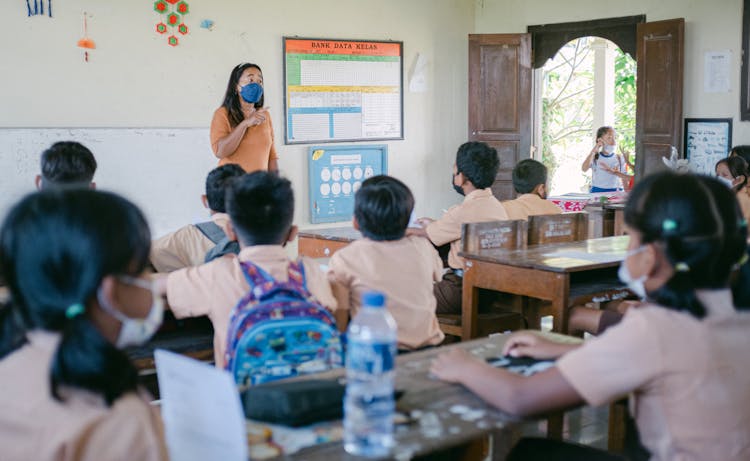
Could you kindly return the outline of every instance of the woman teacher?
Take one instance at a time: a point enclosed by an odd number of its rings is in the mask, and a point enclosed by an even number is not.
[[[222,105],[214,113],[210,129],[210,136],[212,148],[221,165],[232,163],[240,165],[247,172],[262,170],[278,171],[277,154],[274,144],[273,128],[268,108],[264,108],[263,81],[262,71],[257,64],[244,63],[235,67],[231,73]]]

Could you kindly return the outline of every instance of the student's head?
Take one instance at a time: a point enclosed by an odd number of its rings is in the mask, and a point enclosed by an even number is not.
[[[256,83],[263,87],[263,77],[261,68],[257,64],[249,63],[241,63],[234,68],[230,75],[222,105],[227,109],[230,123],[233,127],[237,126],[244,118],[241,107],[241,88],[251,83]],[[260,99],[253,104],[255,108],[262,108],[264,104],[264,94],[261,94]]]
[[[512,172],[512,179],[515,191],[520,194],[524,194],[533,193],[538,195],[542,198],[546,198],[547,194],[547,169],[542,163],[532,159],[524,159],[515,166]]]
[[[29,195],[11,209],[0,230],[0,265],[11,294],[10,306],[0,314],[1,333],[0,356],[7,354],[17,345],[7,339],[22,337],[30,330],[44,330],[60,334],[60,339],[51,364],[51,393],[62,401],[60,386],[86,389],[100,395],[110,404],[124,393],[136,389],[137,373],[127,357],[118,347],[145,342],[161,322],[161,306],[153,300],[150,285],[137,278],[147,265],[150,246],[150,233],[144,216],[133,204],[114,194],[84,189],[62,189],[41,192]]]
[[[354,226],[367,238],[380,241],[397,240],[403,237],[407,228],[414,205],[414,198],[408,187],[402,182],[395,178],[384,175],[378,175],[370,178],[363,182],[361,187],[355,195],[354,216]]]
[[[467,183],[477,189],[484,189],[490,187],[494,182],[499,166],[499,162],[497,151],[485,143],[481,142],[468,142],[461,145],[457,152],[453,175],[452,183],[457,192],[461,190],[466,191],[464,187]]]
[[[742,157],[738,156],[734,156],[719,160],[715,166],[715,171],[717,178],[718,178],[729,187],[736,191],[738,191],[744,187],[747,183],[748,171],[748,165]]]
[[[258,245],[282,245],[289,241],[293,240],[296,235],[296,227],[292,226],[294,210],[294,195],[290,181],[272,172],[258,171],[236,178],[229,186],[226,198],[226,207],[234,230],[242,247]]]
[[[742,157],[750,166],[750,145],[739,145],[733,147],[729,153],[729,157],[737,156]]]
[[[696,297],[695,289],[713,289],[726,287],[732,267],[743,257],[747,231],[736,200],[731,191],[712,178],[669,172],[663,172],[646,177],[636,185],[629,197],[624,214],[626,229],[630,236],[628,254],[622,265],[630,280],[641,281],[648,298],[665,307],[687,312],[700,319],[706,314],[705,308]],[[631,288],[639,285],[630,283]]]
[[[226,192],[229,184],[236,178],[246,173],[239,165],[233,164],[227,164],[218,167],[209,172],[206,179],[205,188],[205,194],[202,198],[204,205],[213,212],[222,213],[226,212],[225,202]]]
[[[613,127],[609,126],[602,126],[597,129],[596,134],[596,142],[597,144],[601,143],[601,152],[608,155],[614,153],[616,148],[616,133]],[[598,152],[595,156],[595,160],[598,160]]]
[[[91,151],[80,143],[71,141],[55,142],[51,147],[44,151],[41,156],[40,167],[41,172],[36,178],[36,185],[38,190],[55,187],[77,187],[94,188],[95,184],[92,181],[97,167],[97,163]]]

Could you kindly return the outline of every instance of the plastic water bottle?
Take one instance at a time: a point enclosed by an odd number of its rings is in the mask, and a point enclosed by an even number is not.
[[[369,457],[378,457],[388,454],[394,443],[393,435],[395,359],[397,354],[396,343],[397,338],[395,321],[385,308],[385,300],[383,294],[375,292],[365,292],[362,298],[362,308],[350,324],[348,332],[348,345],[346,361],[346,370],[347,382],[344,403],[344,443],[346,451],[355,455]]]

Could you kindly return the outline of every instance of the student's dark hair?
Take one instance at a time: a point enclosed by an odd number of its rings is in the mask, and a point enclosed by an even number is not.
[[[736,191],[742,189],[748,182],[748,164],[742,157],[738,156],[724,158],[718,161],[715,166],[715,170],[721,164],[725,164],[733,178],[743,176],[744,180],[739,184],[732,188]]]
[[[496,149],[493,148],[483,142],[468,142],[461,145],[457,152],[456,159],[457,173],[461,173],[478,189],[484,189],[490,187],[494,182],[499,166],[499,161]]]
[[[226,212],[225,202],[226,192],[229,184],[236,178],[246,173],[239,165],[233,164],[227,164],[218,167],[209,172],[206,179],[205,186],[206,195],[209,208],[213,211],[222,213]]]
[[[737,145],[739,146],[734,146],[731,150],[729,155],[730,157],[734,155],[738,156],[742,158],[750,165],[750,145]]]
[[[662,306],[689,313],[698,318],[704,317],[707,311],[696,296],[695,290],[723,288],[727,286],[730,272],[743,255],[747,232],[734,196],[730,190],[713,178],[670,172],[662,172],[646,177],[638,183],[631,193],[624,211],[625,222],[640,234],[642,244],[656,243],[664,253],[674,269],[674,274],[663,286],[648,294],[649,298]]]
[[[226,208],[239,239],[245,246],[262,245],[275,245],[284,243],[293,222],[294,207],[294,195],[290,181],[275,173],[264,171],[257,171],[237,178],[229,185],[226,198]]]
[[[541,184],[546,185],[547,179],[547,169],[542,163],[532,159],[523,159],[514,168],[512,172],[512,179],[514,188],[517,193],[524,194],[532,192],[534,188]]]
[[[360,232],[366,237],[372,240],[387,241],[401,239],[405,234],[414,205],[414,199],[410,190],[404,183],[397,179],[386,175],[376,175],[363,182],[361,187],[355,195],[354,215],[358,223]]]
[[[57,400],[65,400],[61,387],[85,389],[99,395],[110,405],[124,393],[137,390],[137,372],[126,355],[105,338],[90,321],[85,311],[79,315],[70,312],[70,306],[79,305],[85,309],[92,303],[103,278],[109,275],[138,274],[147,266],[150,247],[150,233],[144,216],[132,203],[114,194],[86,189],[59,189],[28,195],[10,210],[0,231],[0,265],[9,287],[12,307],[0,318],[2,323],[0,343],[6,350],[0,351],[0,356],[12,352],[19,344],[17,338],[27,331],[38,329],[59,333],[61,337],[52,359],[50,374],[51,393]]]
[[[242,63],[235,66],[230,75],[222,105],[227,110],[230,123],[232,128],[236,127],[244,118],[241,108],[240,97],[237,90],[240,78],[245,70],[249,68],[256,68],[262,75],[262,70],[257,64],[249,63]],[[259,100],[253,105],[257,109],[263,108],[265,91]]]
[[[602,126],[597,129],[596,134],[596,141],[598,142],[599,139],[607,134],[610,130],[614,130],[614,128],[610,126]],[[599,157],[599,152],[597,152],[594,157],[594,162],[598,161]]]
[[[91,151],[80,143],[72,141],[64,141],[55,143],[41,154],[40,168],[43,188],[58,186],[78,186],[87,187],[92,181],[97,167],[97,163]]]

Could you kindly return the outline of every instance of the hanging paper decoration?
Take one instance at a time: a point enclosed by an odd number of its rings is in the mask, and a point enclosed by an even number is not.
[[[179,39],[176,33],[183,35],[188,35],[189,29],[184,22],[184,15],[189,14],[189,6],[187,2],[183,0],[156,0],[153,7],[155,11],[161,15],[161,19],[156,25],[156,32],[160,34],[166,34],[169,30],[171,33],[167,38],[167,43],[173,47],[179,45]]]
[[[83,38],[77,41],[77,46],[84,49],[84,61],[88,62],[89,58],[88,51],[90,49],[95,49],[96,47],[95,43],[92,39],[88,37],[87,30],[87,14],[85,11],[83,14]]]
[[[33,9],[30,0],[26,0],[27,8],[27,14],[29,17],[33,15],[45,15],[45,0],[34,0],[33,5]],[[51,0],[46,0],[47,6],[47,15],[52,18],[52,13]]]

